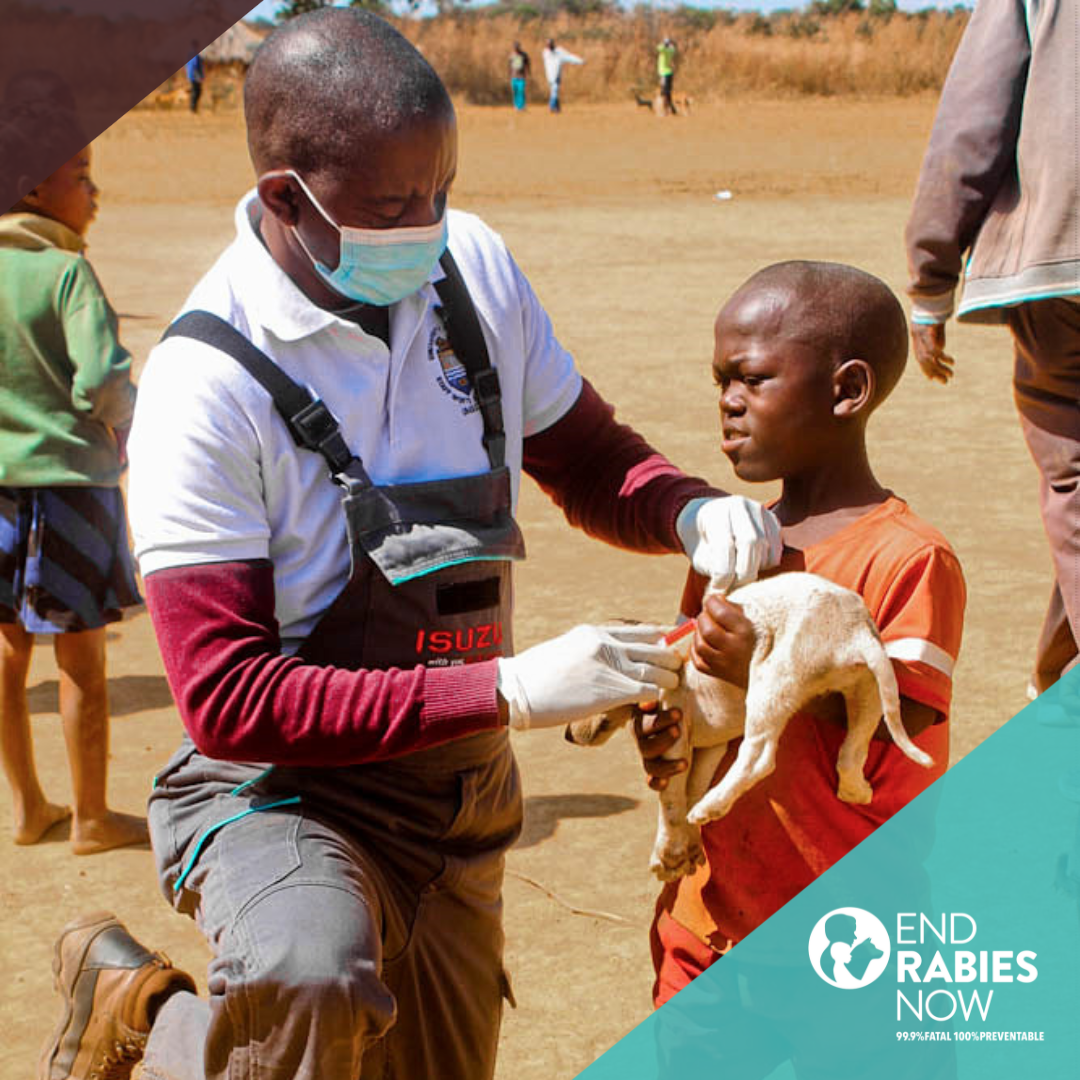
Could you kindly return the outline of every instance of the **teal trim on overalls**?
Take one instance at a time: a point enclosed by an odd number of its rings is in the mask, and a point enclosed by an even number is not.
[[[271,765],[254,777],[240,784],[230,792],[230,795],[238,795],[253,785],[270,775],[275,769],[276,765]]]
[[[454,566],[478,562],[516,561],[516,557],[507,555],[494,555],[490,556],[483,556],[465,557],[436,565],[403,577],[396,577],[391,581],[392,585],[396,586]]]
[[[255,813],[301,802],[301,797],[298,795],[259,806],[254,806],[213,824],[205,831],[196,844],[173,888],[173,892],[178,892],[195,864],[206,842],[212,834],[224,826]],[[234,790],[238,791],[261,777],[257,777]]]

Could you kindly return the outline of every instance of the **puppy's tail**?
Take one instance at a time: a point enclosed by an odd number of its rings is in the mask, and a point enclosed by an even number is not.
[[[930,767],[933,763],[932,757],[913,743],[903,724],[898,686],[892,664],[879,640],[874,640],[874,647],[866,650],[865,660],[876,681],[883,711],[883,719],[892,738],[907,757],[925,767]]]

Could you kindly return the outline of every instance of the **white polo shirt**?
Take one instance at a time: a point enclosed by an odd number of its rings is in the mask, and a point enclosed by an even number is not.
[[[173,337],[155,347],[142,374],[130,443],[129,515],[142,574],[181,565],[268,558],[274,565],[277,615],[286,652],[297,649],[348,579],[349,558],[339,492],[321,455],[297,447],[267,392],[231,357],[192,339]],[[439,266],[422,290],[392,307],[389,347],[354,324],[312,304],[272,259],[254,229],[261,207],[254,191],[243,199],[236,212],[237,237],[189,296],[182,310],[205,309],[233,324],[295,381],[323,400],[339,422],[345,440],[377,484],[446,478],[486,471],[490,466],[481,441],[483,424],[436,312],[439,302],[431,282],[444,276]],[[515,506],[520,480],[522,438],[548,428],[569,410],[580,394],[581,380],[571,357],[555,339],[549,318],[498,236],[473,215],[449,210],[449,245],[473,299],[493,366],[498,369]]]

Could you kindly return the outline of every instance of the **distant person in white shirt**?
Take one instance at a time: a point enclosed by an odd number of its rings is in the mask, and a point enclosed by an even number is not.
[[[554,39],[549,39],[542,54],[545,73],[549,86],[549,110],[553,113],[561,112],[560,94],[561,74],[564,64],[582,65],[585,61],[556,44]]]

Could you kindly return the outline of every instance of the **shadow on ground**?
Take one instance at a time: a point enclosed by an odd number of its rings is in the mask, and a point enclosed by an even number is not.
[[[125,675],[108,679],[109,689],[110,715],[114,717],[127,715],[142,711],[170,707],[173,701],[166,679],[159,675]],[[47,679],[29,688],[27,694],[30,713],[57,713],[59,709],[58,680]]]
[[[606,817],[630,811],[638,805],[638,800],[623,796],[590,793],[534,796],[525,798],[523,831],[515,847],[520,848],[534,846],[553,836],[561,819]]]

